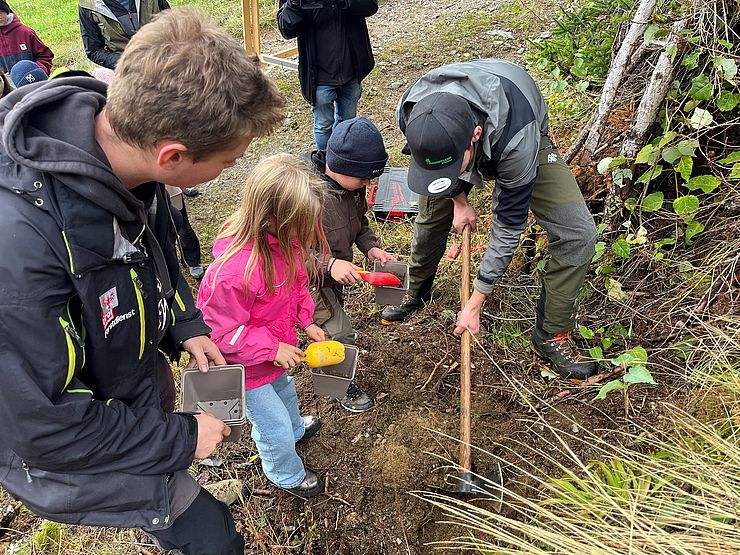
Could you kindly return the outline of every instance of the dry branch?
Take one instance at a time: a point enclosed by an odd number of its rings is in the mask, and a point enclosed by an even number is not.
[[[583,129],[565,156],[566,163],[572,161],[582,145],[581,161],[585,165],[590,164],[593,154],[598,146],[600,138],[615,100],[620,85],[624,79],[629,61],[642,39],[643,33],[649,22],[656,4],[658,0],[640,0],[632,21],[627,32],[626,37],[612,63],[595,113],[588,125]]]

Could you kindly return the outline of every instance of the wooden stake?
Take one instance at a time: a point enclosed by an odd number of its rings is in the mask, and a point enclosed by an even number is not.
[[[470,331],[466,329],[463,333],[461,339],[460,412],[460,466],[462,472],[471,471],[471,447],[471,336]],[[462,265],[460,293],[461,309],[464,308],[470,296],[470,254],[471,232],[469,224],[464,226],[462,236]]]

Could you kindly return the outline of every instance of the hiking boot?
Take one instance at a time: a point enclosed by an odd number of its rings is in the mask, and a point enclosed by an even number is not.
[[[324,482],[316,473],[306,468],[305,472],[305,476],[302,482],[293,488],[281,488],[286,491],[301,498],[309,498],[320,494],[324,488]]]
[[[407,318],[411,313],[423,307],[424,305],[424,300],[418,297],[410,297],[400,305],[394,307],[390,306],[385,308],[382,312],[381,317],[381,323],[385,324],[389,324],[401,322]]]
[[[346,395],[342,399],[337,399],[342,407],[350,412],[357,413],[361,413],[373,407],[375,402],[359,387],[355,383],[351,383],[348,388]]]
[[[549,334],[535,326],[532,333],[531,341],[533,350],[541,357],[551,363],[555,370],[561,377],[577,381],[582,381],[596,374],[598,370],[596,362],[588,360],[581,355],[571,336],[570,332],[563,332],[555,334]]]
[[[297,441],[300,442],[306,440],[315,435],[321,426],[321,421],[319,417],[312,415],[306,416],[301,416],[304,424],[304,435]]]

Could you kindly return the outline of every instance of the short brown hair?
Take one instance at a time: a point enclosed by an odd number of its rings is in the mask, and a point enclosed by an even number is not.
[[[284,100],[274,83],[261,71],[257,58],[248,55],[236,40],[219,27],[202,11],[187,6],[163,11],[153,22],[142,27],[127,45],[117,64],[115,78],[109,88],[106,113],[113,132],[124,142],[142,148],[147,148],[167,139],[183,143],[195,161],[201,160],[213,153],[231,148],[245,138],[264,136],[270,133],[282,119]]]

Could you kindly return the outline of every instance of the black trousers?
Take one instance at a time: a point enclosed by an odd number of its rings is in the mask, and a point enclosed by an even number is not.
[[[175,221],[186,264],[190,267],[201,266],[201,260],[200,244],[198,238],[189,221],[185,203],[183,201],[183,208],[179,212],[182,221],[178,221],[175,217]]]
[[[147,532],[157,540],[159,547],[165,550],[177,550],[186,555],[243,555],[245,545],[243,537],[236,532],[233,518],[227,506],[213,497],[207,490],[201,489],[195,500],[185,512],[175,519],[174,523],[167,529]]]

